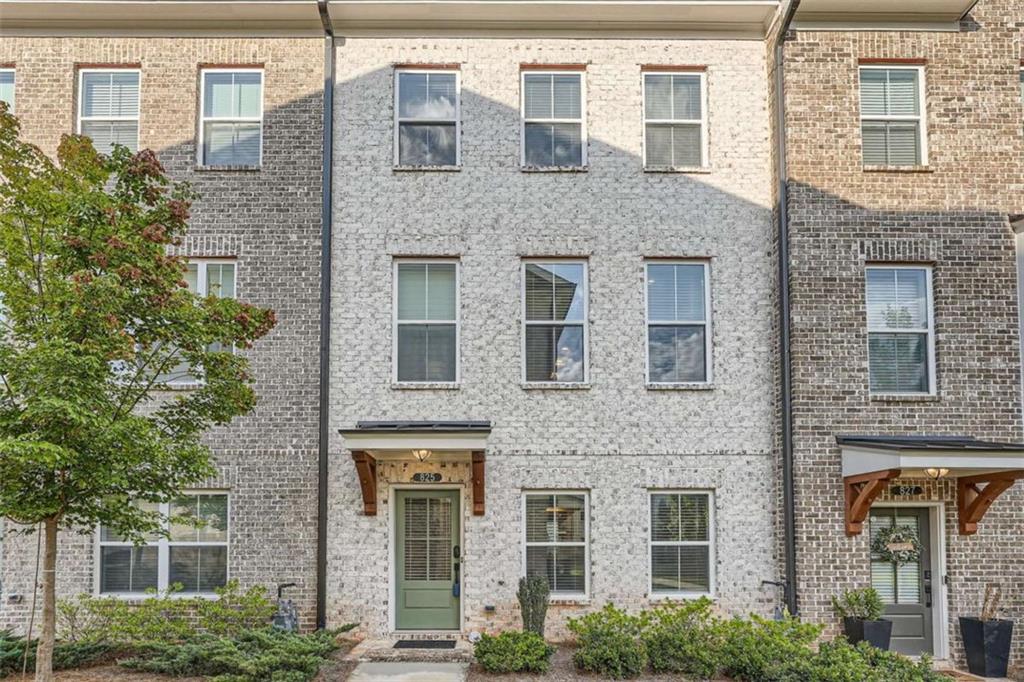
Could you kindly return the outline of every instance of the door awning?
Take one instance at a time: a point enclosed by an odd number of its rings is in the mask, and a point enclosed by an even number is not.
[[[860,533],[871,505],[889,482],[897,478],[923,478],[939,476],[957,479],[957,499],[960,535],[969,535],[977,532],[977,525],[993,502],[1017,480],[1024,477],[1024,444],[986,441],[967,436],[886,436],[840,435],[835,438],[841,449],[845,496],[846,533],[853,536]]]

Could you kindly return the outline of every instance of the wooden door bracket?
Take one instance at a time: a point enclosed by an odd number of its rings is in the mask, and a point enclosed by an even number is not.
[[[477,516],[481,516],[485,514],[485,455],[483,451],[472,451],[472,484],[473,506],[473,515]]]
[[[1013,485],[1015,481],[1024,477],[1024,470],[1005,471],[958,478],[957,487],[958,528],[960,535],[971,535],[977,533],[977,525],[992,504],[999,496]]]
[[[377,512],[377,461],[366,451],[353,451],[352,455],[358,476],[363,500],[363,513],[367,516],[375,516]]]
[[[845,501],[845,531],[848,536],[855,536],[861,533],[863,529],[863,524],[868,515],[871,505],[883,491],[887,483],[900,475],[901,469],[890,469],[851,476],[844,477]]]

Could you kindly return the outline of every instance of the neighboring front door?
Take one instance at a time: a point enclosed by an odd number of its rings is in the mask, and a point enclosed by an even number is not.
[[[932,610],[933,606],[932,592],[933,578],[931,558],[929,508],[895,507],[872,507],[870,515],[870,530],[872,541],[881,529],[896,525],[912,527],[916,532],[921,545],[920,560],[898,566],[873,554],[871,562],[871,583],[881,597],[885,605],[884,617],[893,622],[891,649],[909,655],[932,654],[934,650]]]
[[[460,555],[459,540],[459,492],[455,490],[400,490],[396,493],[396,562],[396,630],[459,630]]]

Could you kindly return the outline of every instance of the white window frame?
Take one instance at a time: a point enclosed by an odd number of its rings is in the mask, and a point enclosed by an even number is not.
[[[394,69],[393,138],[393,164],[395,168],[409,169],[460,168],[462,164],[461,145],[461,74],[459,69],[435,69],[408,67],[399,67]],[[415,74],[425,74],[429,76],[435,74],[453,74],[455,78],[456,97],[454,121],[450,119],[408,117],[400,116],[400,77],[402,73]],[[400,157],[400,127],[402,123],[423,124],[440,124],[454,122],[456,142],[455,166],[447,165],[436,166],[403,164]]]
[[[864,283],[865,301],[865,319],[867,331],[866,337],[868,364],[868,369],[870,373],[870,337],[872,333],[897,334],[910,334],[919,335],[923,333],[927,333],[927,344],[928,390],[924,392],[911,391],[899,392],[870,392],[870,376],[868,381],[870,395],[875,396],[884,396],[888,395],[903,396],[936,396],[937,377],[936,372],[935,334],[933,282],[932,266],[925,264],[889,264],[876,262],[865,266],[865,279]],[[905,329],[897,329],[873,327],[868,323],[867,272],[871,270],[921,270],[925,271],[927,303],[926,307],[927,321],[927,326],[923,328]]]
[[[392,382],[396,385],[432,385],[455,386],[461,382],[461,263],[459,258],[410,258],[394,257],[392,265]],[[398,331],[399,325],[450,325],[455,324],[455,381],[418,381],[398,380]],[[399,264],[455,264],[455,320],[436,320],[432,319],[416,320],[399,320]]]
[[[17,71],[16,67],[4,67],[0,69],[0,74],[5,73],[11,73],[14,77],[14,101],[9,105],[8,113],[12,114],[16,114],[16,106],[17,100],[16,96],[17,82]]]
[[[265,69],[257,67],[241,67],[237,68],[225,67],[218,67],[214,68],[202,68],[200,74],[199,101],[199,123],[197,151],[197,164],[201,167],[211,167],[205,162],[204,147],[205,124],[209,121],[231,123],[260,123],[259,152],[259,157],[257,166],[238,166],[242,168],[262,168],[263,164],[264,136],[264,127],[263,123],[264,111],[265,79]],[[212,73],[260,73],[260,108],[258,117],[219,117],[215,116],[207,117],[205,113],[205,85],[206,75]]]
[[[863,126],[865,121],[872,122],[918,122],[919,146],[921,154],[918,166],[927,166],[929,161],[927,122],[925,70],[924,65],[889,63],[878,64],[858,64],[858,104],[862,154],[862,165],[873,165],[864,163],[863,156]],[[907,115],[865,116],[860,106],[860,99],[862,91],[862,85],[860,75],[865,70],[914,70],[918,72],[918,85],[919,115]]]
[[[703,70],[682,71],[655,70],[641,72],[641,106],[642,132],[641,141],[644,170],[664,171],[689,170],[694,168],[701,169],[709,169],[708,111],[707,72]],[[681,75],[699,75],[700,81],[701,119],[647,119],[646,104],[646,82],[647,76],[678,76]],[[699,124],[701,135],[701,160],[699,165],[695,167],[681,166],[653,166],[648,163],[646,143],[648,124]]]
[[[136,150],[141,149],[141,119],[143,84],[142,79],[142,70],[138,68],[129,68],[111,67],[109,68],[82,68],[78,70],[78,98],[76,134],[82,135],[83,121],[135,121],[137,126]],[[97,117],[87,117],[83,116],[84,104],[84,76],[90,73],[138,73],[139,93],[138,111],[135,116]]]
[[[587,95],[587,81],[585,69],[574,70],[520,69],[520,167],[526,169],[575,169],[588,167]],[[527,123],[579,123],[581,127],[581,165],[563,166],[531,166],[527,164],[525,154],[525,131]],[[525,79],[526,75],[577,75],[580,79],[580,119],[550,118],[527,118],[525,110]]]
[[[525,258],[521,260],[520,277],[520,295],[522,328],[521,335],[521,383],[533,387],[562,387],[588,386],[591,382],[591,368],[589,360],[589,297],[590,293],[589,272],[589,263],[587,259],[581,258]],[[581,322],[559,322],[555,320],[528,320],[526,306],[526,267],[530,264],[561,265],[579,264],[583,265],[583,318]],[[582,382],[540,381],[529,381],[527,371],[526,334],[528,326],[580,326],[583,331],[583,351],[584,377]]]
[[[522,544],[521,569],[521,577],[527,577],[527,547],[556,547],[560,546],[571,547],[584,546],[584,592],[580,593],[561,592],[557,593],[551,592],[548,601],[586,600],[590,598],[591,578],[591,564],[590,531],[591,511],[589,490],[579,489],[523,489],[521,497],[521,540]],[[581,495],[584,499],[584,542],[527,542],[527,497],[542,495]]]
[[[181,497],[223,495],[227,497],[227,522],[226,539],[222,541],[173,541],[163,535],[154,541],[143,543],[145,547],[157,546],[158,550],[158,559],[157,594],[166,593],[170,585],[169,581],[170,565],[169,557],[171,546],[198,546],[225,547],[227,551],[225,582],[231,581],[231,513],[232,495],[228,489],[189,489],[181,492]],[[102,547],[134,547],[134,543],[127,541],[102,541],[102,524],[98,524],[94,536],[94,564],[93,595],[98,596],[132,600],[156,596],[146,592],[101,592],[102,578]],[[216,592],[176,592],[169,596],[176,598],[217,598]],[[164,526],[169,525],[170,503],[160,503],[158,509],[160,514],[164,516]]]
[[[713,350],[711,275],[710,261],[705,259],[646,259],[644,263],[643,294],[645,326],[645,364],[646,382],[651,385],[661,386],[684,385],[709,385],[713,383]],[[696,382],[661,382],[653,381],[650,374],[650,342],[649,331],[652,326],[683,326],[703,325],[705,337],[705,380]],[[704,289],[704,306],[705,318],[701,320],[650,321],[649,311],[649,269],[650,265],[703,265]]]
[[[716,598],[717,592],[717,545],[716,520],[717,516],[715,491],[711,489],[649,489],[647,511],[648,541],[647,558],[648,580],[648,592],[650,601],[690,599],[703,597]],[[653,506],[653,498],[657,495],[681,495],[694,496],[703,495],[708,498],[708,541],[653,541],[653,525],[650,520]],[[709,590],[705,592],[683,591],[655,592],[653,585],[653,549],[657,546],[707,546],[709,553]]]

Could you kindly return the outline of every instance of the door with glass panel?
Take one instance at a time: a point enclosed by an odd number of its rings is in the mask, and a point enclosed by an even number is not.
[[[459,492],[455,490],[405,490],[396,492],[395,518],[396,558],[396,630],[459,630],[459,613],[461,554],[459,543]]]
[[[884,618],[893,622],[891,649],[910,656],[934,652],[932,618],[933,602],[929,512],[928,508],[886,507],[872,507],[870,515],[870,531],[873,544],[881,531],[896,525],[912,529],[919,539],[921,551],[918,560],[898,565],[873,553],[871,557],[871,585],[879,594],[885,606]]]

